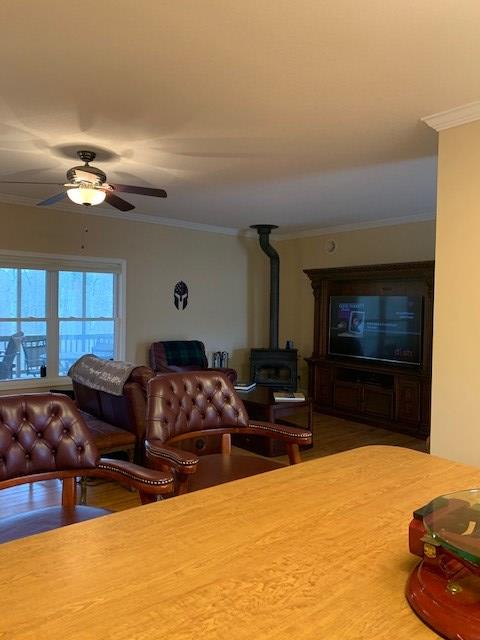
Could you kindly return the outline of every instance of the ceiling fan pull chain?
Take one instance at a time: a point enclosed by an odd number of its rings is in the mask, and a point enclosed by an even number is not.
[[[81,249],[84,250],[87,248],[88,230],[87,218],[86,214],[83,214],[81,240]]]

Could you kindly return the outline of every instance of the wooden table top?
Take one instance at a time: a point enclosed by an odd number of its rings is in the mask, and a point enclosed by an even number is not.
[[[346,452],[86,522],[0,546],[0,638],[24,640],[99,640],[214,639],[223,640],[336,639],[424,640],[438,637],[413,614],[404,598],[404,582],[417,560],[408,553],[408,532],[412,511],[437,495],[480,485],[479,470],[413,451],[394,447],[374,446]]]

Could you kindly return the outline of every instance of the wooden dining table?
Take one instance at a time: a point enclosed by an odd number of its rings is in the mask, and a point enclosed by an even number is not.
[[[404,589],[407,576],[418,560],[408,552],[408,527],[412,512],[435,496],[480,485],[480,470],[418,452],[395,447],[369,446],[296,465],[0,545],[0,639],[5,640],[97,640],[216,639],[220,640],[339,639],[423,640],[439,637],[418,619],[405,600]]]

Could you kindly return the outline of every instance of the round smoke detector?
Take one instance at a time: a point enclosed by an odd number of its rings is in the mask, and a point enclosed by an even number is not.
[[[324,249],[325,247],[325,252],[331,254],[335,252],[337,247],[335,240],[331,239],[330,239],[325,242]]]

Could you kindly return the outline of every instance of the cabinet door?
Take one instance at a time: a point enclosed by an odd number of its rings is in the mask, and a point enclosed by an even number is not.
[[[421,406],[420,381],[404,378],[398,378],[396,385],[396,420],[402,422],[406,422],[414,424],[419,424],[421,416],[420,412]]]
[[[362,406],[363,386],[359,384],[355,383],[342,382],[336,381],[334,387],[334,407],[338,409],[357,412],[362,410]]]
[[[315,377],[314,400],[321,405],[328,406],[332,406],[332,371],[329,367],[316,366],[315,371]]]
[[[393,417],[393,390],[387,390],[379,389],[373,386],[365,385],[364,388],[364,398],[363,409],[365,413],[374,416],[390,419]]]

